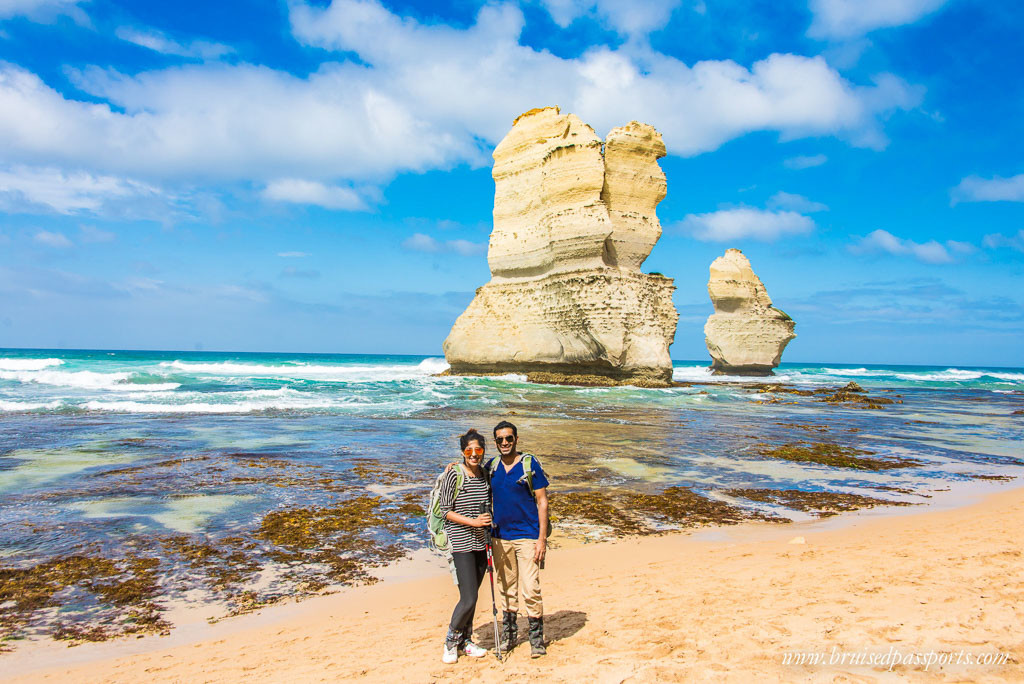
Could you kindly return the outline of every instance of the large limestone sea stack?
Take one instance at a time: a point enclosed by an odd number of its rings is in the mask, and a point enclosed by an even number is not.
[[[551,107],[523,113],[495,150],[493,173],[496,189],[488,257],[492,277],[457,320],[443,346],[452,374],[524,373],[534,381],[582,384],[629,384],[663,387],[671,382],[672,370],[668,349],[674,337],[678,315],[672,303],[673,280],[639,271],[662,231],[654,209],[666,195],[666,180],[657,160],[666,154],[661,135],[651,126],[635,122],[611,131],[604,142],[576,116]]]
[[[707,347],[713,359],[712,368],[716,374],[751,375],[771,375],[780,362],[782,353],[789,341],[795,338],[795,322],[784,312],[774,307],[762,282],[752,270],[749,260],[737,249],[728,249],[725,254],[711,263],[708,289],[715,311],[709,318],[704,329]]]

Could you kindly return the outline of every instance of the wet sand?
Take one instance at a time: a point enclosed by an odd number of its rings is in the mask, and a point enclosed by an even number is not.
[[[182,627],[170,637],[62,648],[57,643],[1,657],[9,681],[135,682],[140,681],[408,681],[565,681],[628,682],[651,681],[888,681],[908,677],[929,681],[1024,681],[1024,489],[1017,487],[962,508],[895,515],[855,515],[832,521],[781,526],[761,523],[553,550],[543,576],[549,656],[531,661],[527,644],[520,645],[503,665],[492,656],[447,666],[440,663],[441,641],[456,594],[448,575],[370,585],[210,626]],[[478,642],[490,646],[490,596],[484,585],[476,619]],[[822,652],[822,664],[794,664],[797,653]],[[964,664],[966,657],[1004,659],[1002,664]],[[883,665],[850,664],[849,658],[885,658]],[[909,661],[918,652],[918,661],[887,667],[894,655]],[[926,660],[948,657],[961,664],[926,664]]]

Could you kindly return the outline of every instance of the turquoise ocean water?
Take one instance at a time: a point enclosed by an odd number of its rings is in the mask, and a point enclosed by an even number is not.
[[[825,403],[815,396],[769,395],[742,385],[743,379],[709,375],[704,361],[676,361],[674,378],[689,385],[664,389],[562,387],[530,384],[516,375],[488,378],[438,377],[447,366],[441,357],[106,351],[0,350],[0,564],[23,566],[70,553],[115,554],[169,534],[204,540],[250,538],[268,513],[330,505],[358,495],[405,502],[424,500],[440,465],[457,457],[456,436],[472,426],[486,433],[499,419],[510,418],[520,426],[522,447],[538,455],[552,476],[552,491],[620,490],[657,492],[678,484],[749,508],[763,505],[732,500],[723,492],[730,488],[831,490],[923,503],[939,492],[1021,474],[1024,453],[1024,368],[1000,368],[783,364],[769,381],[811,389],[857,382],[871,393],[896,402],[877,411]],[[918,467],[879,471],[860,471],[762,458],[765,446],[825,441],[856,448],[880,457],[913,458]],[[403,532],[382,530],[413,550],[425,544],[414,525]]]

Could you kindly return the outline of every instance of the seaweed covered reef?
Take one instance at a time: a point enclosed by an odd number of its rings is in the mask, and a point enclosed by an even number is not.
[[[0,566],[0,652],[21,640],[47,636],[74,644],[132,635],[169,632],[172,626],[164,617],[168,602],[197,590],[230,617],[286,600],[299,599],[341,586],[376,582],[372,569],[399,559],[418,544],[412,527],[423,515],[423,486],[387,497],[354,492],[356,484],[340,484],[337,478],[311,476],[311,468],[294,466],[284,459],[261,458],[247,453],[241,467],[262,469],[262,477],[254,478],[264,486],[290,488],[317,487],[320,494],[347,497],[330,503],[286,507],[267,512],[245,532],[227,535],[189,534],[133,534],[114,550],[93,543],[46,560]],[[144,466],[106,471],[145,483],[145,475],[165,469],[166,460]],[[386,469],[366,460],[355,477],[387,480]],[[249,483],[247,478],[223,476],[223,468],[216,469],[225,488]],[[105,495],[107,489],[92,482],[74,491]],[[33,531],[44,535],[54,532],[39,524]],[[205,463],[201,475],[206,485],[211,470]],[[125,487],[119,478],[116,489]]]
[[[758,502],[777,505],[802,511],[820,517],[829,517],[839,513],[880,506],[907,506],[915,504],[905,501],[879,498],[856,494],[830,491],[810,491],[794,489],[779,490],[750,488],[727,489],[726,493],[732,496]]]
[[[734,525],[745,521],[790,522],[785,518],[769,515],[759,511],[746,509],[699,494],[689,487],[672,486],[659,493],[620,492],[612,493],[593,491],[559,493],[550,497],[551,520],[561,531],[571,536],[604,538],[610,536],[643,536],[657,534],[667,531],[707,525]]]
[[[159,587],[156,571],[159,562],[156,558],[133,556],[117,560],[91,555],[72,555],[46,561],[27,568],[0,567],[0,651],[9,649],[9,642],[17,638],[42,615],[49,615],[49,627],[54,639],[78,641],[98,641],[120,636],[167,631],[171,625],[161,618],[162,608],[156,603]],[[75,606],[86,624],[66,622],[57,612],[58,606]]]
[[[798,443],[775,446],[766,444],[758,445],[757,450],[761,457],[774,458],[800,463],[811,463],[835,467],[874,471],[916,467],[921,465],[920,461],[904,457],[873,458],[870,451],[827,442],[817,443]]]
[[[854,381],[842,387],[829,387],[817,389],[804,389],[776,383],[758,383],[741,385],[748,391],[769,396],[760,402],[769,404],[786,402],[780,395],[791,395],[809,397],[815,397],[816,401],[851,408],[874,409],[880,409],[884,406],[902,403],[902,399],[897,394],[895,399],[870,394]]]

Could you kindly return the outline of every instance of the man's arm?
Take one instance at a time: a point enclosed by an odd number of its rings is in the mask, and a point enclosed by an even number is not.
[[[546,488],[542,488],[535,490],[535,496],[538,510],[539,528],[539,537],[535,547],[534,560],[538,565],[543,563],[546,553],[548,517],[548,498]]]

